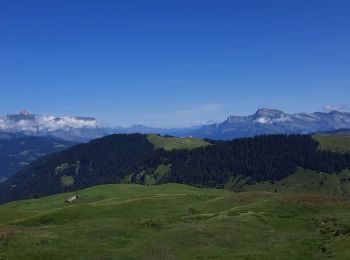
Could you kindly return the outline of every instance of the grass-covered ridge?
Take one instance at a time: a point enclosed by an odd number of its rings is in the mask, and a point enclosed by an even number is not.
[[[147,136],[147,137],[150,142],[154,144],[154,146],[158,149],[162,148],[168,151],[174,150],[187,149],[193,149],[210,145],[209,143],[201,139],[193,138],[192,137],[180,138],[167,136],[163,136],[152,134],[151,134]]]
[[[331,257],[346,259],[350,257],[350,250],[348,246],[350,242],[350,204],[348,200],[336,197],[313,195],[299,195],[263,192],[234,193],[221,189],[206,189],[177,184],[170,184],[155,186],[128,185],[120,184],[99,186],[71,193],[67,193],[34,200],[18,201],[0,206],[0,259],[324,259]],[[64,205],[64,200],[77,193],[81,198],[70,205]]]
[[[304,194],[307,193],[338,196],[341,196],[350,198],[350,171],[345,170],[338,174],[332,173],[334,174],[319,172],[298,168],[296,173],[278,181],[269,181],[251,184],[250,185],[249,180],[242,178],[233,178],[226,183],[225,187],[230,190],[243,192],[258,191],[263,191],[283,193],[300,193]]]
[[[336,152],[346,153],[350,153],[350,133],[341,133],[337,134],[324,134],[314,135],[313,137],[319,144],[319,148],[324,150],[328,150]]]

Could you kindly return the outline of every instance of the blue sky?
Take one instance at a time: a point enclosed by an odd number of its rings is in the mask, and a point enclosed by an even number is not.
[[[34,0],[29,1],[1,0],[0,8],[0,115],[25,109],[42,114],[95,116],[107,125],[127,125],[139,123],[161,126],[181,126],[208,121],[222,121],[230,114],[243,115],[253,113],[259,107],[277,108],[289,112],[310,112],[322,110],[325,105],[337,105],[346,110],[349,105],[350,89],[350,1],[326,0],[296,0],[274,1],[264,0],[194,1],[188,0],[146,1],[126,0],[122,1]]]

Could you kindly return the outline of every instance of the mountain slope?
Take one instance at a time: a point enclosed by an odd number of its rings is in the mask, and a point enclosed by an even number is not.
[[[350,132],[348,131],[342,130],[340,131],[335,132],[337,133],[329,134],[319,134],[313,135],[313,137],[320,145],[320,149],[343,153],[350,153]]]
[[[350,155],[319,150],[317,142],[313,140],[311,136],[285,136],[281,135],[265,136],[228,141],[193,149],[167,151],[163,149],[158,149],[151,143],[146,135],[134,134],[132,135],[111,135],[88,143],[75,146],[62,152],[40,158],[11,178],[0,185],[0,202],[29,198],[70,191],[106,183],[125,183],[158,184],[171,182],[212,187],[223,187],[233,177],[245,178],[249,184],[266,181],[277,181],[294,174],[298,166],[312,170],[330,173],[337,173],[350,167]]]
[[[266,181],[252,184],[243,178],[232,178],[230,181],[226,183],[225,188],[234,191],[244,192],[251,191],[263,191],[283,193],[299,193],[303,194],[307,193],[338,196],[345,197],[350,197],[350,170],[344,170],[338,174],[334,173],[326,173],[308,170],[299,167],[295,173],[287,177],[277,181]]]
[[[5,179],[13,175],[21,169],[35,160],[40,157],[49,154],[64,150],[76,144],[74,143],[50,137],[23,137],[19,138],[12,138],[1,140],[0,138],[0,179],[4,180]]]
[[[347,199],[331,196],[296,194],[286,194],[262,192],[244,193],[235,193],[220,189],[206,189],[177,184],[171,184],[155,186],[127,185],[118,185],[99,186],[83,190],[32,200],[20,201],[0,206],[0,259],[176,259],[349,259],[350,203]],[[72,195],[79,195],[79,199],[68,205],[63,202]]]
[[[225,121],[221,123],[204,126],[197,130],[190,133],[190,135],[201,138],[221,139],[226,140],[243,137],[267,134],[304,134],[325,131],[335,130],[343,128],[350,128],[350,113],[334,111],[327,113],[318,112],[307,114],[309,113],[287,114],[279,110],[262,108],[258,110],[255,114],[247,116],[231,116]]]
[[[12,133],[0,131],[0,140],[4,140],[8,139],[17,138],[24,137],[25,135],[19,132]]]

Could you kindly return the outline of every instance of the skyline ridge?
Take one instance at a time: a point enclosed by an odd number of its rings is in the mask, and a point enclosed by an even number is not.
[[[216,124],[230,119],[231,118],[242,118],[251,116],[263,113],[278,113],[287,115],[310,114],[321,113],[325,114],[329,114],[333,112],[344,113],[350,113],[347,109],[345,111],[346,106],[342,106],[344,110],[336,109],[338,106],[331,106],[335,109],[330,110],[324,108],[323,111],[304,112],[288,113],[278,108],[261,107],[256,109],[254,113],[242,115],[232,113],[226,116],[224,120],[218,121],[214,121],[209,119],[201,124],[195,124],[184,126],[179,125],[167,126],[162,126],[149,124],[145,124],[141,122],[136,122],[132,124],[128,125],[119,124],[115,125],[110,125],[101,123],[98,118],[93,117],[89,116],[73,115],[61,115],[47,114],[47,115],[35,113],[26,109],[22,109],[16,113],[12,113],[10,112],[0,116],[0,131],[1,129],[1,123],[4,123],[4,118],[19,120],[32,120],[36,116],[42,117],[49,121],[54,121],[67,119],[72,120],[91,122],[93,123],[88,123],[93,127],[122,128],[127,128],[139,126],[152,127],[164,129],[175,128],[186,128],[199,127],[205,125]],[[324,107],[328,107],[331,105],[327,105]]]

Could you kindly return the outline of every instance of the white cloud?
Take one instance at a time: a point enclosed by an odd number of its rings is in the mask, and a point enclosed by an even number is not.
[[[34,132],[32,133],[43,131],[52,132],[52,131],[68,129],[93,128],[97,128],[99,125],[97,121],[93,118],[73,117],[63,116],[65,117],[46,116],[36,115],[32,118],[33,117],[27,118],[25,117],[32,114],[26,114],[22,113],[17,116],[25,116],[14,121],[10,114],[0,118],[0,129],[6,131],[19,131]]]
[[[327,104],[329,105],[325,105],[323,108],[323,110],[327,111],[328,112],[336,110],[339,111],[348,111],[349,109],[350,108],[346,105],[341,104],[339,105],[335,105]]]

